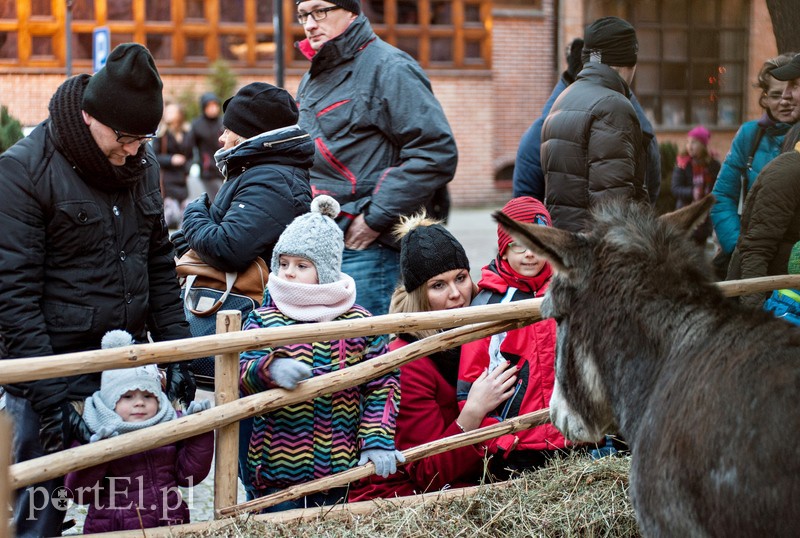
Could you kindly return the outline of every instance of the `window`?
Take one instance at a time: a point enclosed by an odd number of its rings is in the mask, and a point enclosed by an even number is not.
[[[72,0],[71,50],[73,65],[86,69],[92,62],[92,32],[96,26],[109,26],[113,46],[126,41],[135,41],[147,45],[161,68],[205,68],[216,59],[225,59],[234,68],[270,68],[274,62],[274,41],[272,0]],[[426,68],[488,68],[490,55],[490,20],[491,0],[362,0],[362,5],[377,34],[390,43],[414,56]],[[47,0],[0,0],[0,66],[24,68],[64,68],[66,61],[65,23],[67,15],[66,3]],[[308,63],[294,47],[294,42],[304,38],[303,29],[295,20],[295,2],[283,2],[285,31],[284,44],[288,66],[306,70]],[[539,0],[521,2],[539,4]]]
[[[592,3],[588,8],[586,20],[591,21],[605,15],[617,15],[630,21],[636,29],[639,45],[637,70],[633,83],[633,90],[649,117],[662,128],[685,128],[699,123],[722,127],[734,127],[741,123],[746,93],[749,89],[747,74],[748,11],[745,0],[708,0],[698,3],[687,0],[642,0],[622,2],[610,0]]]

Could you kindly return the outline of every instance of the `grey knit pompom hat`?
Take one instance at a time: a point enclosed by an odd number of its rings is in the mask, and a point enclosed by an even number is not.
[[[271,263],[271,271],[277,275],[280,267],[279,260],[280,255],[300,256],[309,260],[316,266],[319,284],[328,284],[340,280],[344,240],[343,233],[334,220],[340,210],[340,204],[330,196],[320,195],[312,200],[310,212],[297,217],[283,232],[274,248]]]

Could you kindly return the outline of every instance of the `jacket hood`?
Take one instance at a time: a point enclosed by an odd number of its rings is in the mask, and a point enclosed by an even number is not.
[[[226,170],[226,177],[235,177],[252,167],[261,164],[279,164],[308,169],[314,164],[314,142],[305,130],[296,125],[291,125],[255,136],[228,150],[219,150],[214,156],[217,162],[217,168]]]

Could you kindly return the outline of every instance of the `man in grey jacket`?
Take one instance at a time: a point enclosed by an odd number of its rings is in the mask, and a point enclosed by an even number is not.
[[[413,58],[378,38],[361,10],[359,0],[296,0],[298,21],[303,25],[307,38],[296,45],[312,63],[298,88],[299,123],[315,140],[316,154],[310,177],[313,194],[329,194],[339,201],[342,210],[337,221],[345,232],[345,247],[342,270],[354,278],[357,285],[357,302],[376,315],[385,314],[399,274],[399,247],[391,232],[399,217],[427,209],[431,212],[435,194],[441,192],[453,177],[457,162],[457,150],[449,124],[425,74]]]
[[[649,141],[643,134],[640,122],[630,100],[630,86],[636,68],[638,45],[635,30],[628,22],[616,17],[604,17],[593,22],[585,31],[582,57],[585,64],[575,82],[565,89],[555,102],[542,127],[541,161],[545,176],[545,204],[551,215],[554,226],[572,231],[581,231],[591,209],[602,201],[613,196],[620,196],[633,201],[648,201],[644,180],[647,161],[646,154]]]

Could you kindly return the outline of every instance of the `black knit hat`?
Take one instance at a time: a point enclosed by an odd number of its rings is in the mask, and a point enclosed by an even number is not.
[[[336,5],[348,11],[358,14],[361,12],[360,4],[360,0],[326,0],[331,3]],[[296,6],[303,2],[308,0],[295,0]]]
[[[251,138],[261,133],[284,127],[295,125],[298,120],[298,110],[295,102],[291,95],[285,90],[263,82],[255,82],[245,86],[238,91],[236,95],[226,100],[223,105],[223,125],[235,133],[246,138]]]
[[[599,62],[611,66],[633,66],[637,63],[638,43],[634,27],[626,21],[617,17],[610,16],[598,19],[585,28],[584,45],[582,55],[583,62]]]
[[[434,276],[456,269],[464,269],[469,270],[469,262],[463,247],[454,236],[439,224],[417,226],[404,235],[401,240],[400,266],[402,282],[407,292],[412,292]]]
[[[119,45],[111,51],[104,66],[90,78],[84,93],[82,107],[86,112],[107,126],[127,134],[141,135],[154,133],[157,129],[163,113],[162,82],[152,57],[145,47],[136,43],[125,43]]]

